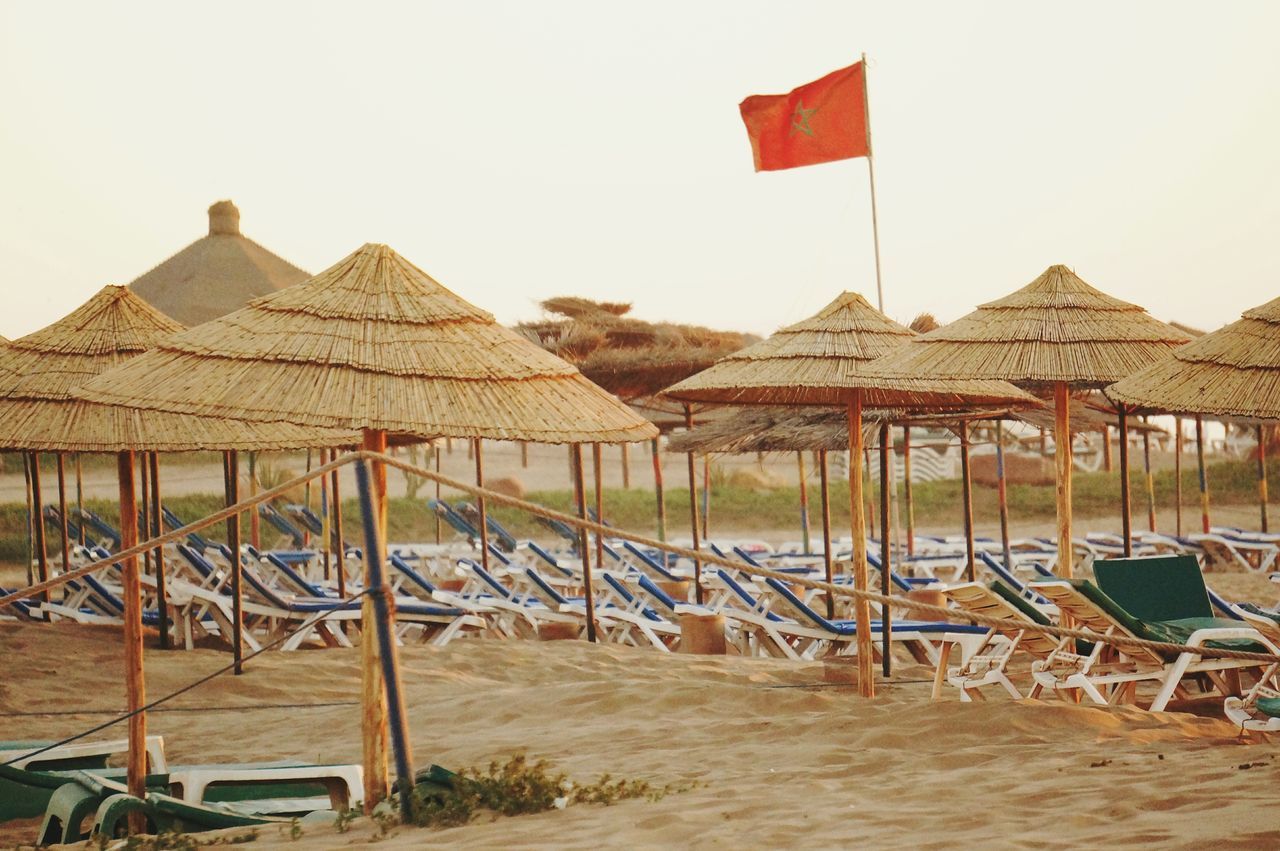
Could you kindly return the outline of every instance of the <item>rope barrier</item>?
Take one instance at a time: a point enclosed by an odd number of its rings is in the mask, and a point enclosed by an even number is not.
[[[959,615],[955,610],[922,602],[839,585],[725,559],[705,550],[693,550],[561,512],[472,484],[393,457],[365,450],[357,450],[345,454],[324,465],[246,500],[236,503],[202,519],[139,544],[115,555],[1,597],[0,606],[30,597],[164,544],[181,540],[188,534],[218,523],[233,515],[275,498],[331,471],[361,460],[369,460],[416,475],[450,488],[484,498],[491,503],[504,505],[597,534],[621,539],[697,561],[771,578],[838,596],[890,605],[904,606],[949,620]],[[1003,619],[966,611],[960,617],[967,621],[999,630],[1018,630],[1167,653],[1191,653],[1206,658],[1235,659],[1270,664],[1280,663],[1280,655],[1222,648],[1200,647],[1155,641],[1122,635],[1104,635],[1092,631]]]

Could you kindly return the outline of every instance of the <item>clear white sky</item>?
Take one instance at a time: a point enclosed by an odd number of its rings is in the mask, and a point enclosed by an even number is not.
[[[240,205],[244,233],[309,271],[320,271],[366,241],[386,242],[460,294],[510,322],[536,315],[535,300],[560,293],[634,302],[641,317],[685,320],[764,333],[816,311],[843,288],[875,296],[865,160],[756,175],[736,104],[747,94],[784,92],[868,53],[887,312],[902,321],[927,308],[946,321],[1027,282],[1052,263],[1067,263],[1094,285],[1169,317],[1212,329],[1280,293],[1280,3],[708,2],[359,2],[55,3],[0,0],[0,260],[6,297],[0,335],[26,334],[69,311],[106,283],[125,283],[206,232],[205,207],[224,197]]]

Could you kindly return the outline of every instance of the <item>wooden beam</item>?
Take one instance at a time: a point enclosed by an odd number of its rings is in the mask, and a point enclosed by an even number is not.
[[[388,763],[388,721],[382,650],[379,632],[382,627],[392,628],[393,608],[389,606],[385,624],[379,617],[373,594],[364,594],[361,605],[361,679],[364,806],[365,815],[372,813],[376,805],[390,795]],[[369,498],[373,524],[378,545],[385,546],[386,511],[386,473],[384,464],[374,462],[370,471]],[[364,586],[372,589],[375,578],[381,583],[380,566],[386,553],[370,551],[366,546],[364,565]],[[362,448],[369,452],[386,453],[387,433],[380,429],[363,429],[362,434]],[[384,597],[384,604],[391,602]]]
[[[847,404],[851,530],[853,541],[853,574],[855,589],[862,591],[868,590],[869,580],[863,487],[862,395],[860,391],[854,391]],[[859,692],[864,697],[873,697],[875,693],[873,666],[873,645],[871,633],[869,603],[864,597],[855,600],[859,681]]]
[[[122,595],[125,608],[123,630],[127,708],[131,714],[128,724],[127,786],[130,794],[138,798],[146,798],[145,780],[147,773],[146,738],[147,720],[142,708],[146,705],[142,621],[142,597],[137,556],[121,561]],[[117,470],[119,486],[121,549],[129,549],[137,544],[137,508],[134,483],[134,457],[132,452],[119,452],[117,456]],[[143,834],[147,828],[144,813],[136,812],[128,815],[130,833]]]

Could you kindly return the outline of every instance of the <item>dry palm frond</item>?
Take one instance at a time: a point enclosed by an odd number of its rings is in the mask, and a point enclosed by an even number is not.
[[[1200,329],[1190,325],[1176,321],[1170,321],[1168,324],[1182,332],[1187,336],[1193,338],[1204,336],[1206,332]]]
[[[382,429],[394,435],[476,437],[552,443],[633,441],[649,438],[656,430],[620,402],[586,380],[574,367],[496,323],[491,315],[457,296],[385,245],[367,244],[308,281],[250,302],[245,308],[169,338],[150,351],[87,386],[88,399],[133,407],[214,417],[348,429]]]
[[[307,273],[240,234],[238,209],[229,201],[219,201],[209,208],[209,234],[188,246],[133,281],[129,288],[163,313],[187,326],[193,326],[238,309],[253,298],[271,293],[300,282],[308,277]]]
[[[1107,388],[1106,393],[1112,400],[1143,411],[1194,414],[1249,420],[1280,420],[1280,298],[1243,312],[1241,319],[1173,351],[1168,357],[1128,376]]]
[[[857,391],[861,391],[867,407],[950,408],[989,404],[1038,404],[1032,397],[1001,381],[951,381],[942,387],[927,381],[866,382],[864,374],[870,363],[911,340],[915,333],[873,309],[860,294],[845,292],[814,316],[782,329],[765,340],[722,359],[712,367],[667,389],[663,394],[677,400],[737,404],[787,404],[842,405]]]
[[[110,452],[137,449],[176,451],[203,449],[275,449],[343,445],[355,441],[351,432],[300,428],[282,424],[231,423],[173,414],[152,414],[88,402],[78,398],[79,387],[96,376],[137,356],[182,328],[124,287],[107,286],[65,318],[0,348],[0,448],[57,451]]]
[[[940,324],[933,314],[928,312],[921,312],[911,321],[907,327],[918,334],[928,333],[940,327]]]
[[[1185,334],[1151,317],[1142,308],[1108,296],[1087,284],[1063,265],[1053,266],[1028,285],[1003,298],[984,304],[968,315],[920,337],[874,365],[868,372],[885,386],[929,380],[1004,379],[1030,388],[1062,381],[1076,387],[1102,387],[1167,355],[1169,350],[1188,341]]]

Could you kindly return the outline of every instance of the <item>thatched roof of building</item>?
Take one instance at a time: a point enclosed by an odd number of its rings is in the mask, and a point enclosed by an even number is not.
[[[1042,387],[1061,381],[1078,388],[1099,388],[1166,356],[1169,350],[1189,341],[1186,334],[1150,316],[1143,308],[1106,295],[1086,283],[1067,267],[1055,264],[1027,285],[1007,296],[982,305],[968,315],[921,336],[869,368],[869,374],[890,383],[908,380],[912,386],[966,379],[1003,379],[1025,387]]]
[[[254,300],[244,308],[167,339],[143,355],[91,383],[85,390],[95,400],[137,408],[171,411],[211,417],[352,429],[382,429],[394,436],[485,438],[552,443],[614,443],[648,439],[657,433],[652,425],[583,377],[577,369],[496,322],[492,315],[465,301],[385,245],[367,244],[306,282]]]
[[[202,449],[278,449],[341,445],[353,442],[353,433],[321,429],[305,429],[283,424],[235,423],[176,414],[149,413],[86,401],[79,397],[79,388],[96,376],[130,360],[181,329],[181,325],[166,317],[123,286],[107,286],[65,317],[40,330],[0,347],[0,449],[102,452],[133,450],[180,451]]]
[[[883,315],[858,294],[846,291],[810,318],[781,329],[766,340],[723,358],[710,368],[665,390],[663,396],[683,401],[730,404],[843,405],[854,390],[861,391],[866,408],[951,408],[993,404],[1038,404],[1033,398],[1001,380],[956,380],[926,384],[919,380],[867,381],[868,367],[877,359],[906,344],[915,336],[914,332]]]
[[[1116,402],[1144,411],[1180,414],[1199,414],[1245,421],[1280,420],[1280,297],[1243,313],[1241,319],[1173,351],[1163,359],[1120,380],[1106,389],[1106,395]]]
[[[239,227],[240,212],[231,201],[223,200],[209,207],[209,234],[194,242],[130,283],[129,288],[168,316],[187,326],[193,326],[237,310],[254,298],[266,295],[305,280],[309,274],[241,234]]]
[[[632,306],[624,303],[599,302],[579,297],[557,297],[542,301],[541,308],[552,316],[541,320],[521,323],[515,329],[547,350],[577,366],[588,379],[629,403],[646,399],[674,383],[706,368],[722,357],[758,340],[754,336],[737,332],[721,331],[693,325],[638,320],[628,315]]]

